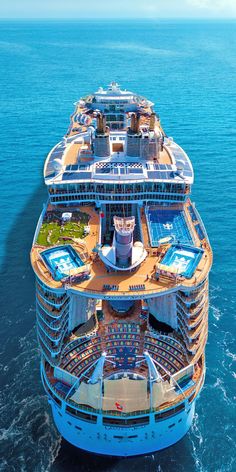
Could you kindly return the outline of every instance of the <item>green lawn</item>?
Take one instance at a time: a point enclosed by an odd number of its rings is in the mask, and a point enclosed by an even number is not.
[[[63,237],[80,238],[84,238],[84,227],[87,222],[80,222],[78,223],[70,222],[60,225],[55,222],[44,222],[41,227],[38,235],[37,242],[40,245],[45,246],[49,246],[59,244],[68,244],[68,241],[62,239]]]

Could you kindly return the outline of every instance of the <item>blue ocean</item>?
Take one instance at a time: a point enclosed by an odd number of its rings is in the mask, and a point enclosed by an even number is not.
[[[236,286],[235,263],[236,225],[235,196],[236,136],[236,21],[105,21],[2,21],[0,31],[0,148],[1,174],[0,236],[1,278],[0,367],[1,371],[0,416],[0,470],[4,472],[90,472],[140,472],[232,472],[236,470],[235,457],[235,338]],[[67,129],[74,102],[81,96],[108,84],[113,79],[122,86],[146,96],[155,102],[167,135],[172,136],[189,154],[195,170],[195,183],[192,194],[206,226],[214,253],[214,264],[210,279],[209,338],[206,351],[207,374],[204,388],[198,401],[193,425],[186,437],[173,447],[152,455],[124,460],[98,457],[77,450],[61,439],[54,426],[39,376],[39,352],[36,339],[34,278],[30,265],[29,254],[36,223],[47,195],[42,176],[44,159],[52,146],[61,139]]]

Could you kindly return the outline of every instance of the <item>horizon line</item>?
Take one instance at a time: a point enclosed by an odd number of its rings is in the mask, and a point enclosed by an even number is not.
[[[222,22],[223,21],[236,21],[236,16],[234,17],[219,17],[221,18],[215,17],[161,17],[157,18],[149,17],[141,18],[143,17],[0,17],[0,21],[43,21],[41,20],[48,21],[86,21],[90,20],[94,21],[138,21],[136,20],[145,21],[166,21],[170,20],[183,21],[216,21]]]

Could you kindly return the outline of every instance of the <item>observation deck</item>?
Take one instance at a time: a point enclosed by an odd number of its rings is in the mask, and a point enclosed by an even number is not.
[[[100,258],[99,253],[101,245],[99,239],[101,218],[98,212],[96,212],[93,206],[80,207],[78,210],[88,215],[89,219],[90,232],[80,241],[69,238],[67,240],[81,256],[89,267],[89,278],[76,283],[69,280],[65,281],[56,281],[42,260],[40,255],[44,248],[37,243],[33,246],[31,256],[33,268],[36,274],[44,283],[53,288],[61,288],[66,286],[74,291],[78,291],[87,296],[106,298],[121,298],[126,297],[134,299],[142,297],[148,298],[158,293],[167,293],[184,287],[187,289],[199,285],[206,277],[210,269],[212,262],[212,253],[206,236],[199,220],[193,221],[191,217],[192,205],[189,200],[183,208],[186,227],[189,233],[193,235],[195,246],[203,249],[203,255],[196,268],[193,274],[189,279],[185,277],[174,270],[162,269],[158,279],[157,276],[158,268],[171,245],[169,243],[160,245],[159,247],[152,247],[152,241],[150,238],[150,229],[145,212],[141,209],[141,225],[144,247],[147,253],[146,259],[133,272],[125,273],[114,271],[108,272],[107,268]],[[59,215],[62,213],[57,213],[50,206],[47,210],[45,218],[54,219],[54,221],[60,220]],[[170,211],[168,207],[165,209],[161,207],[162,215],[169,215]]]

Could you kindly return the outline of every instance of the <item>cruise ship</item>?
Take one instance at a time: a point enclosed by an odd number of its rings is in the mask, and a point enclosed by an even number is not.
[[[42,382],[50,404],[55,424],[61,436],[74,446],[93,453],[114,456],[132,456],[151,453],[173,445],[187,434],[193,420],[196,402],[203,386],[205,374],[205,349],[208,332],[208,277],[212,262],[212,252],[204,225],[195,205],[191,200],[191,189],[194,178],[191,162],[184,150],[164,132],[153,103],[144,97],[121,88],[115,81],[110,85],[80,99],[75,105],[67,133],[50,152],[44,165],[44,177],[48,192],[48,199],[40,216],[35,233],[31,253],[31,262],[36,278],[36,305],[37,333],[41,356],[40,366]]]

